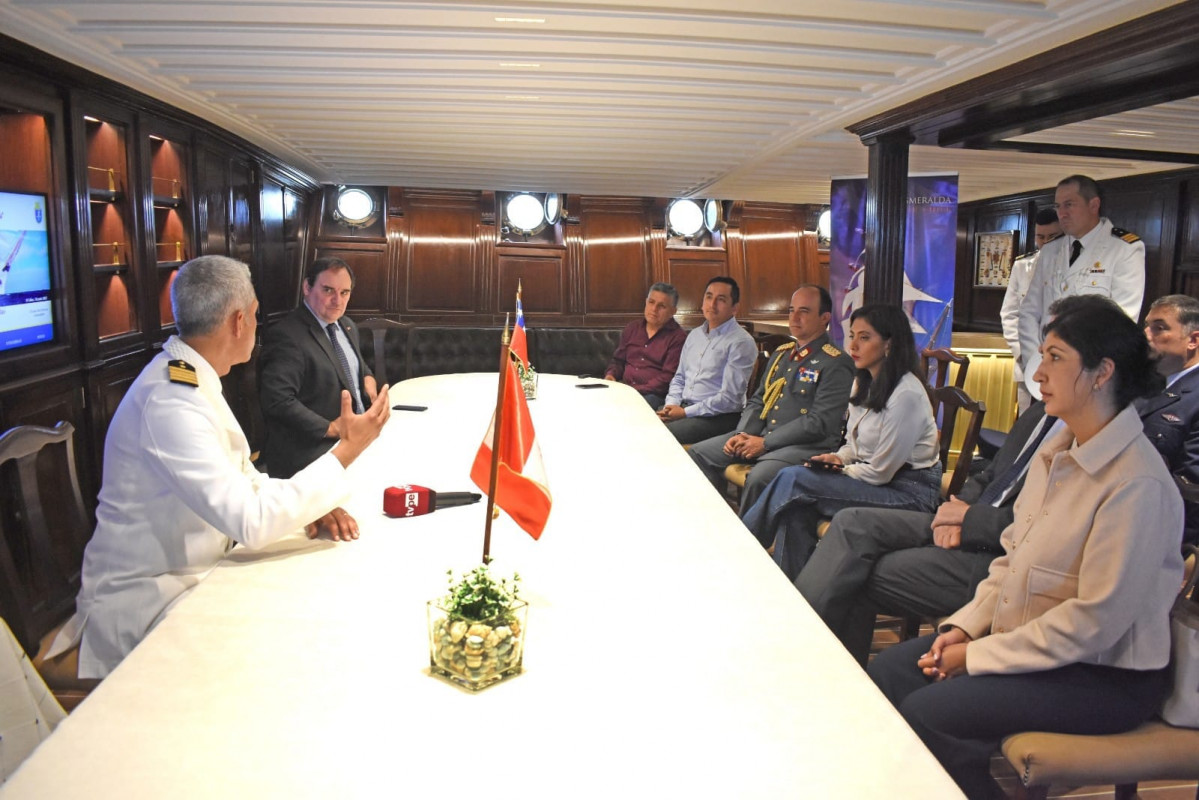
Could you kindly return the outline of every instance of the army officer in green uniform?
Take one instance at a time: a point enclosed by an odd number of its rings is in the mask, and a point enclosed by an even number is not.
[[[749,507],[781,468],[799,463],[813,455],[837,449],[854,375],[853,361],[828,341],[827,329],[831,318],[831,297],[826,289],[812,284],[803,284],[793,293],[789,309],[789,330],[795,341],[776,348],[756,391],[745,408],[735,433],[717,436],[693,445],[689,454],[718,489],[724,490],[724,469],[732,463],[753,463],[742,493],[742,508]]]

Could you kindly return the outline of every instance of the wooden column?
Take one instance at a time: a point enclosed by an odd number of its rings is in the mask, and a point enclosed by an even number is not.
[[[899,305],[902,300],[904,249],[906,233],[908,152],[912,138],[906,133],[886,135],[863,141],[868,147],[868,175],[866,213],[866,249],[865,302]]]

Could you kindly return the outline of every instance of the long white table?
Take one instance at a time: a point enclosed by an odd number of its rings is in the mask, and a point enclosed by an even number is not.
[[[532,412],[555,500],[550,522],[537,543],[502,515],[493,530],[494,571],[522,574],[522,593],[530,602],[524,674],[473,696],[428,675],[425,601],[445,591],[447,569],[469,570],[481,555],[484,503],[411,519],[388,519],[381,514],[383,488],[410,482],[444,491],[471,490],[468,474],[495,397],[495,375],[457,375],[412,380],[392,388],[394,402],[428,405],[426,413],[396,412],[378,442],[351,468],[359,488],[348,507],[361,523],[362,539],[349,544],[291,538],[258,553],[236,549],[42,745],[0,793],[6,798],[253,798],[410,797],[417,798],[732,797],[960,798],[958,789],[757,544],[637,395],[625,386],[582,391],[571,377],[543,375]]]

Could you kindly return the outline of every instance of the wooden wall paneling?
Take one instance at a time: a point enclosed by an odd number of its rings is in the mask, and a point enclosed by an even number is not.
[[[1106,184],[1101,213],[1110,219],[1115,227],[1122,228],[1140,236],[1145,247],[1146,283],[1141,317],[1152,300],[1171,291],[1179,223],[1181,182],[1175,175],[1157,179],[1146,176],[1131,186],[1125,181]]]
[[[1199,273],[1199,177],[1193,176],[1180,181],[1179,219],[1175,261],[1177,274],[1173,283],[1173,291],[1178,292],[1182,291],[1181,287],[1185,282],[1183,276],[1192,273]]]
[[[99,485],[99,451],[94,449],[89,434],[91,428],[84,403],[84,378],[78,370],[72,370],[39,380],[35,392],[27,386],[10,386],[0,396],[0,431],[19,425],[33,425],[52,427],[60,421],[69,421],[76,429],[74,441],[75,457],[81,491],[90,514],[94,507]],[[53,514],[55,505],[51,502],[46,512]]]
[[[390,318],[400,318],[399,310],[407,307],[407,280],[404,256],[406,244],[406,219],[398,215],[388,217],[386,223],[387,235],[385,257],[385,268],[387,276],[387,285],[384,309],[384,315]]]
[[[668,248],[667,253],[668,282],[674,285],[679,294],[678,316],[691,317],[688,325],[696,325],[702,322],[702,305],[705,288],[710,278],[727,274],[727,261],[722,252],[718,254],[706,249]],[[743,291],[741,298],[741,305],[737,315],[743,316],[746,298]]]
[[[802,219],[794,206],[775,206],[760,204],[747,204],[742,217],[741,235],[745,266],[745,277],[742,287],[741,315],[758,314],[774,315],[785,314],[792,294],[806,272],[801,259]]]
[[[130,109],[84,91],[70,91],[69,96],[78,214],[75,243],[81,280],[91,284],[98,351],[108,357],[130,353],[145,347],[158,333],[157,321],[150,327],[147,322],[158,310],[147,308],[151,294],[146,273],[145,198],[137,138],[137,115]]]
[[[514,301],[518,278],[522,284],[522,306],[527,317],[542,314],[565,315],[568,310],[566,286],[566,252],[564,248],[525,248],[507,245],[496,249],[498,291],[495,301],[498,316],[514,310]]]
[[[566,254],[568,312],[573,314],[582,313],[585,308],[585,294],[583,290],[585,272],[583,266],[585,249],[578,210],[580,200],[572,194],[567,201],[569,205],[563,208],[562,228]]]
[[[204,120],[0,35],[0,189],[46,192],[55,268],[54,287],[56,338],[54,344],[0,354],[0,426],[31,422],[49,425],[66,418],[76,425],[81,485],[86,497],[93,502],[99,484],[103,442],[113,413],[165,333],[160,325],[161,299],[152,291],[161,285],[149,256],[156,239],[148,232],[162,230],[168,238],[178,234],[152,216],[157,154],[150,133],[190,144],[193,156],[187,177],[193,190],[185,209],[193,221],[192,249],[184,258],[202,253],[233,254],[254,266],[257,254],[258,168],[267,164],[297,196],[318,189],[310,177]],[[127,198],[128,258],[95,276],[90,199],[114,204],[122,198]],[[100,345],[96,310],[99,298],[110,291],[125,301],[104,312],[120,316],[123,308],[141,307],[143,324]],[[124,164],[118,161],[121,143],[99,124],[84,120],[84,114],[117,123],[124,128]],[[103,191],[89,197],[89,137],[97,165]],[[307,220],[293,216],[290,234],[302,245],[309,227]],[[96,221],[101,236],[107,240],[111,226],[101,214]],[[124,289],[113,287],[114,275],[128,274]],[[116,186],[109,192],[107,182],[110,165]]]
[[[338,243],[318,244],[316,258],[335,257],[344,260],[353,272],[355,280],[350,305],[355,317],[383,315],[386,299],[387,247],[385,243]],[[292,306],[298,299],[298,294]]]
[[[830,280],[827,257],[822,261],[820,257],[819,244],[819,235],[813,230],[805,230],[800,241],[800,283],[811,283],[828,288]],[[788,307],[790,302],[788,298]]]
[[[113,416],[129,387],[152,357],[154,352],[147,349],[98,364],[87,370],[88,421],[87,430],[96,459],[95,472],[97,490],[102,478],[102,457],[105,438]]]
[[[479,205],[476,193],[420,192],[413,190],[405,193],[405,215],[409,232],[404,267],[407,279],[407,305],[401,313],[445,313],[465,315],[475,311],[480,292],[477,262],[477,230],[479,226]]]
[[[308,231],[306,223],[308,212],[314,196],[314,192],[306,190],[301,187],[292,187],[284,185],[284,210],[283,230],[284,240],[284,257],[288,265],[294,286],[293,294],[298,295],[306,262],[305,255],[307,251]]]
[[[50,126],[45,116],[8,107],[0,95],[0,142],[4,142],[6,157],[0,160],[0,187],[12,191],[49,193],[52,181],[50,131]]]
[[[756,293],[751,287],[752,283],[750,269],[747,262],[746,239],[739,219],[736,227],[726,218],[728,225],[721,233],[720,239],[723,243],[725,251],[725,273],[737,279],[741,292],[741,300],[738,314],[743,318],[751,313],[751,306],[755,304]]]
[[[295,307],[299,294],[299,281],[293,265],[289,262],[284,233],[285,197],[283,185],[269,176],[263,175],[259,199],[260,205],[260,244],[258,256],[259,278],[256,287],[262,318],[269,321],[285,314]]]
[[[505,302],[498,299],[498,275],[497,246],[500,240],[499,209],[496,192],[484,191],[479,193],[475,201],[478,211],[476,230],[475,266],[478,279],[476,302],[475,309],[484,314],[494,314],[498,317],[502,313],[514,309],[514,292]]]
[[[197,228],[196,241],[199,254],[229,255],[230,181],[228,156],[221,151],[197,144],[196,152],[196,176]]]
[[[650,223],[645,202],[638,198],[581,198],[580,223],[583,241],[583,313],[588,314],[614,314],[624,316],[644,311],[646,288],[655,281],[647,245]]]
[[[389,190],[385,187],[356,185],[352,188],[361,189],[370,195],[376,206],[376,214],[368,220],[366,225],[351,225],[343,221],[336,213],[336,200],[343,186],[327,184],[322,187],[322,212],[319,218],[317,237],[321,239],[360,239],[382,240],[385,235],[389,203]]]
[[[1000,312],[1005,291],[1003,287],[976,287],[974,270],[977,235],[981,233],[1017,230],[1017,243],[1027,241],[1031,228],[1030,205],[1027,199],[1021,198],[983,205],[973,204],[960,211],[958,227],[960,237],[964,219],[967,223],[968,232],[963,246],[959,247],[955,275],[955,326],[977,331],[1001,332]],[[963,315],[968,322],[962,326]]]
[[[54,343],[8,351],[0,357],[0,373],[5,381],[16,380],[43,370],[62,367],[83,351],[80,330],[94,330],[94,319],[87,325],[80,322],[78,270],[72,232],[77,208],[68,184],[67,125],[63,101],[54,95],[32,90],[0,69],[0,154],[0,190],[45,193],[49,251],[52,263],[52,304],[55,328]],[[89,297],[92,288],[89,281],[83,289]]]
[[[966,276],[973,268],[973,246],[975,231],[975,219],[973,213],[959,207],[957,219],[954,290],[954,303],[952,324],[954,330],[972,330],[973,310],[973,294],[972,279],[968,285]]]
[[[387,187],[387,216],[385,227],[387,249],[386,253],[387,291],[385,310],[386,316],[395,319],[400,317],[399,311],[407,306],[407,280],[404,256],[406,251],[407,229],[407,221],[405,217],[405,193],[403,187]]]
[[[145,275],[143,298],[143,325],[149,341],[162,341],[175,329],[169,294],[179,266],[195,255],[193,212],[194,173],[192,135],[191,129],[148,115],[138,117],[135,151],[140,165],[144,247],[143,258]]]
[[[257,283],[261,283],[259,266],[255,257],[257,250],[257,244],[255,236],[255,222],[258,206],[257,198],[258,190],[257,170],[255,162],[234,155],[230,162],[230,215],[228,223],[229,255],[249,265]]]
[[[260,451],[265,440],[265,424],[261,411],[257,378],[261,344],[259,340],[255,346],[249,361],[234,365],[226,375],[222,376],[222,393],[245,435],[252,455]]]
[[[650,201],[649,213],[648,240],[647,245],[650,262],[650,278],[649,283],[658,282],[670,283],[667,253],[667,245],[670,238],[666,223],[666,210],[670,201],[665,198],[655,198]]]

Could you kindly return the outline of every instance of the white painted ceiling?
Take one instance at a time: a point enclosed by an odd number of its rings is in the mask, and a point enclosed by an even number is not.
[[[652,5],[614,0],[563,3],[393,2],[382,0],[215,0],[208,2],[129,2],[125,0],[0,0],[0,32],[210,120],[248,139],[322,182],[669,197],[685,195],[798,203],[827,203],[829,177],[866,173],[866,149],[843,129],[848,125],[1026,57],[1171,5],[1162,0],[665,0]],[[959,171],[962,201],[1051,186],[1059,176],[1082,171],[1099,178],[1173,168],[1179,165],[917,147],[911,154],[911,171]],[[1081,127],[1071,135],[1090,145],[1099,134]],[[1153,124],[1141,117],[1120,126],[1145,131]]]

